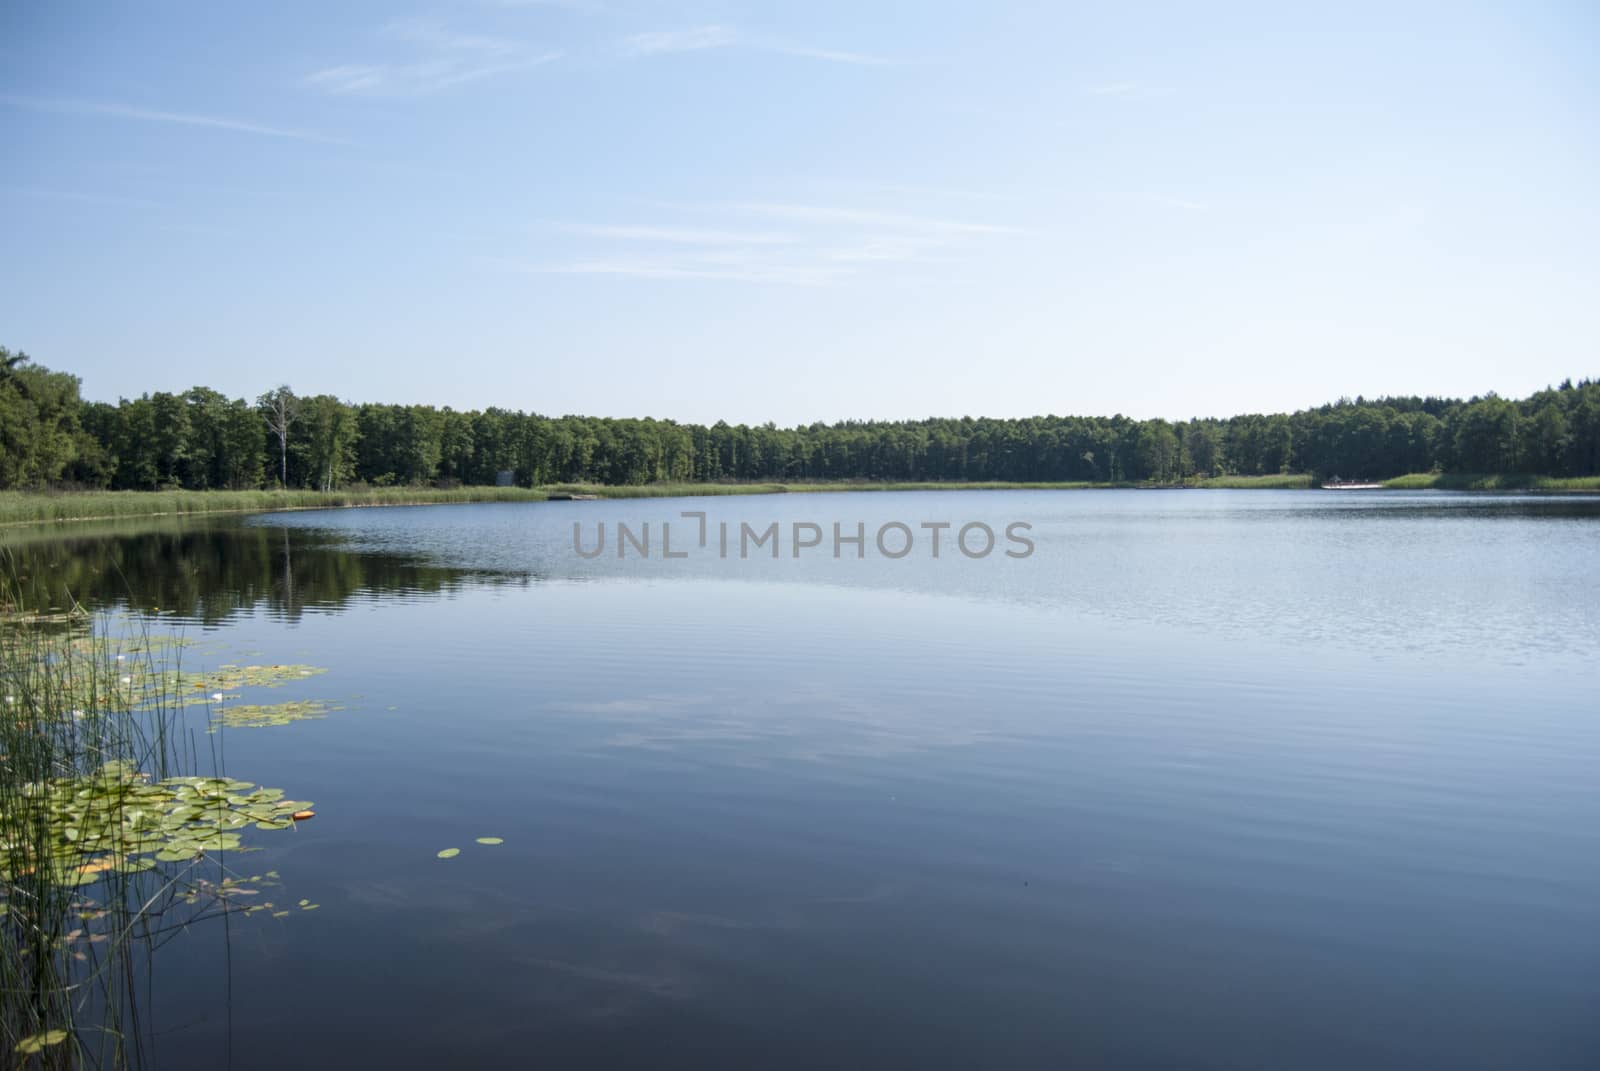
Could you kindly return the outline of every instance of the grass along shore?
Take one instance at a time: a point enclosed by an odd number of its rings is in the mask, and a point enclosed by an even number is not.
[[[537,488],[495,487],[357,489],[327,492],[309,490],[191,491],[122,491],[0,492],[0,526],[227,513],[251,513],[313,509],[484,502],[535,502],[578,495],[615,499],[837,492],[970,490],[1065,490],[1188,486],[1192,487],[1297,489],[1315,486],[1312,477],[1289,475],[1257,477],[1216,477],[1183,485],[1155,484],[1066,482],[882,482],[858,481],[779,483],[658,483],[645,485],[557,484]]]
[[[1188,487],[1216,488],[1301,489],[1316,486],[1310,475],[1275,475],[1271,476],[1225,476],[1175,483],[1097,482],[911,481],[818,481],[783,483],[718,484],[696,483],[662,483],[636,486],[622,485],[567,484],[553,485],[540,489],[549,494],[586,494],[604,498],[679,497],[713,495],[890,491],[1056,490],[1115,489],[1154,489]]]
[[[0,526],[132,518],[359,507],[484,502],[535,502],[577,495],[611,499],[875,491],[1043,490],[1196,488],[1205,489],[1313,489],[1319,482],[1307,473],[1264,476],[1219,476],[1177,484],[1058,482],[884,482],[858,481],[774,483],[660,483],[644,485],[555,484],[542,487],[378,488],[324,492],[309,490],[0,492]],[[1558,478],[1527,475],[1413,474],[1383,481],[1386,489],[1600,491],[1600,477]]]
[[[160,516],[273,511],[368,506],[505,501],[544,501],[548,496],[546,491],[521,488],[470,487],[446,490],[426,488],[388,488],[325,492],[309,490],[191,491],[142,491],[0,492],[0,525]]]
[[[1542,476],[1531,474],[1458,474],[1421,473],[1406,475],[1383,481],[1385,489],[1404,490],[1510,491],[1540,491],[1553,492],[1600,491],[1600,476],[1563,478]]]

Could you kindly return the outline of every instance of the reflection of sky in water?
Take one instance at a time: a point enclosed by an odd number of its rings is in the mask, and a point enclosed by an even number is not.
[[[1290,646],[1264,664],[1220,635],[1162,644],[1160,630],[1088,621],[1050,610],[862,589],[706,582],[542,585],[527,591],[470,589],[445,602],[401,603],[301,621],[291,638],[329,654],[368,699],[328,722],[231,740],[261,776],[313,784],[322,816],[278,864],[324,904],[323,917],[286,932],[284,955],[237,979],[239,992],[267,997],[280,985],[336,1007],[376,977],[386,1012],[362,1011],[358,1023],[400,1014],[419,1023],[405,1042],[369,1048],[406,1067],[457,1042],[486,1060],[536,1045],[558,1062],[648,1063],[673,1023],[709,1067],[788,1037],[779,1066],[807,1066],[873,1036],[899,1066],[966,1066],[998,1048],[1014,1067],[1077,1051],[1171,1063],[1202,1046],[1240,1066],[1268,1066],[1283,1047],[1311,1054],[1296,1066],[1346,1067],[1354,1044],[1374,1067],[1527,1056],[1544,1036],[1579,1039],[1590,1021],[1596,902],[1593,671],[1536,682],[1487,666],[1440,673],[1401,663],[1355,675]],[[338,1028],[314,1014],[296,1030],[339,1053]],[[465,851],[444,870],[431,853],[452,844]],[[1275,1022],[1271,1046],[1249,1028],[1265,1015]],[[481,834],[505,836],[503,848],[474,850]]]
[[[318,817],[240,865],[282,872],[284,899],[313,898],[320,911],[232,933],[234,1066],[520,1066],[534,1055],[554,1066],[824,1066],[1043,1066],[1412,1067],[1583,1066],[1571,1056],[1600,1050],[1592,1016],[1600,973],[1600,723],[1595,722],[1598,502],[1403,496],[987,494],[698,499],[689,506],[751,518],[1031,519],[1041,549],[1028,561],[577,563],[570,554],[570,519],[667,517],[684,504],[657,501],[343,511],[207,526],[184,546],[199,569],[190,607],[228,607],[183,655],[193,670],[239,660],[312,662],[330,672],[250,701],[319,698],[342,706],[324,719],[220,734],[230,773],[316,802]],[[215,1067],[225,1054],[216,945],[187,939],[165,951],[156,1014],[185,1045],[163,1051],[162,1067]],[[284,543],[300,595],[286,594]]]
[[[274,515],[252,523],[319,530],[353,548],[420,556],[432,564],[549,578],[645,581],[728,580],[894,590],[1045,607],[1094,618],[1228,635],[1240,643],[1315,644],[1355,657],[1471,656],[1513,660],[1600,643],[1600,594],[1589,565],[1600,553],[1600,500],[1576,497],[1322,494],[1298,492],[930,492],[876,495],[834,494],[473,506]],[[968,560],[946,547],[937,561],[921,548],[898,562],[875,556],[870,534],[886,522],[948,521],[957,525],[982,520],[1000,534],[1011,520],[1028,520],[1038,550],[1029,558]],[[785,541],[780,558],[718,559],[713,545],[683,561],[659,558],[659,522],[697,526],[677,516],[684,508],[707,511],[713,530],[720,519],[762,528],[776,520]],[[657,533],[654,558],[618,560],[612,555],[618,521],[636,530],[647,521]],[[869,559],[831,558],[831,525],[836,519],[849,528],[866,523]],[[794,559],[787,541],[796,521],[820,523],[829,533],[824,547]],[[611,533],[606,556],[583,561],[572,550],[572,524],[580,523],[589,548],[601,520]]]

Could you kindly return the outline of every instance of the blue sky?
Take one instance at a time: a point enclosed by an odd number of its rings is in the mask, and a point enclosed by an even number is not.
[[[427,4],[0,4],[0,343],[82,376],[89,398],[204,385],[251,398],[276,383],[361,400],[786,424],[847,418],[1114,412],[1174,418],[1296,408],[1355,393],[1523,394],[1563,378],[1600,375],[1600,8],[1585,3],[1423,4],[713,3],[611,0],[459,0]]]

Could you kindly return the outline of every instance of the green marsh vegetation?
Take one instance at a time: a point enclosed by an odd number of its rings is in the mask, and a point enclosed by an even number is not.
[[[495,487],[352,489],[340,491],[176,491],[164,492],[102,491],[39,492],[0,491],[0,527],[138,518],[180,518],[210,514],[255,513],[294,510],[487,502],[535,502],[577,495],[601,498],[663,498],[820,492],[962,490],[1053,490],[1143,486],[1135,483],[1091,483],[1079,481],[1033,482],[981,481],[976,482],[847,480],[834,482],[752,483],[708,483],[668,482],[634,485],[566,483],[534,488]],[[1238,478],[1215,486],[1311,486],[1310,477]],[[1191,482],[1192,486],[1211,486],[1215,481]]]
[[[0,525],[142,517],[280,511],[284,510],[496,501],[543,501],[547,493],[524,488],[479,487],[447,489],[418,487],[414,488],[375,488],[326,492],[313,490],[109,491],[43,493],[0,491]]]
[[[644,484],[563,483],[536,488],[467,487],[444,489],[422,487],[333,491],[181,491],[167,492],[89,491],[42,493],[0,491],[0,526],[154,517],[176,517],[314,509],[486,502],[526,502],[578,496],[612,499],[662,498],[839,492],[973,490],[1061,490],[1188,487],[1250,489],[1301,489],[1317,486],[1314,476],[1280,474],[1265,476],[1191,477],[1177,482],[997,481],[877,481],[861,480],[740,483],[667,482]]]
[[[1078,482],[936,481],[875,481],[854,479],[835,481],[806,481],[783,483],[716,483],[664,482],[639,485],[611,485],[595,483],[572,483],[553,485],[540,489],[551,495],[584,495],[615,499],[843,492],[969,490],[1049,490],[1082,489],[1101,485]]]
[[[1385,488],[1403,490],[1421,490],[1428,489],[1474,491],[1495,490],[1518,491],[1600,491],[1600,476],[1567,477],[1563,478],[1524,474],[1417,473],[1400,476],[1384,481]]]
[[[187,711],[220,689],[300,680],[306,667],[229,667],[191,679],[180,672],[181,644],[144,635],[111,636],[102,620],[85,615],[29,614],[16,581],[0,588],[0,871],[0,1061],[33,1067],[154,1067],[140,1002],[151,977],[153,955],[164,943],[206,921],[236,915],[287,915],[269,896],[279,874],[235,871],[254,837],[287,831],[310,813],[311,803],[225,775],[209,737],[193,730]]]
[[[1216,489],[1306,489],[1316,487],[1318,483],[1315,477],[1309,475],[1280,474],[1276,475],[1246,476],[1223,476],[1209,477],[1195,482],[1193,486]]]
[[[1192,476],[1168,481],[1145,480],[1141,481],[936,481],[854,480],[742,484],[719,484],[668,482],[639,485],[609,485],[593,483],[571,483],[547,486],[539,489],[551,495],[588,495],[600,498],[634,498],[796,493],[912,491],[1143,489],[1197,488],[1268,489],[1303,489],[1317,486],[1315,477],[1305,474],[1275,474],[1271,475]]]

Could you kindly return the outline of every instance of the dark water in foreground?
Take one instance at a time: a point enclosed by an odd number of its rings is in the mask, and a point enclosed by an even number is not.
[[[149,1002],[163,1068],[653,1067],[1595,1068],[1600,1050],[1600,499],[1270,492],[960,492],[372,509],[7,538],[27,570],[102,606],[131,604],[192,638],[186,669],[231,662],[311,662],[329,673],[243,700],[327,699],[343,705],[323,719],[223,733],[227,772],[315,801],[319,815],[292,834],[262,834],[239,866],[282,873],[280,899],[321,908],[188,935],[162,949]],[[673,522],[674,547],[693,544],[683,508],[758,527],[781,521],[781,558],[717,559],[712,546],[673,561],[576,557],[571,524]],[[940,556],[880,557],[870,533],[893,521],[1032,522],[1031,558]],[[789,556],[793,521],[868,523],[867,559]]]

